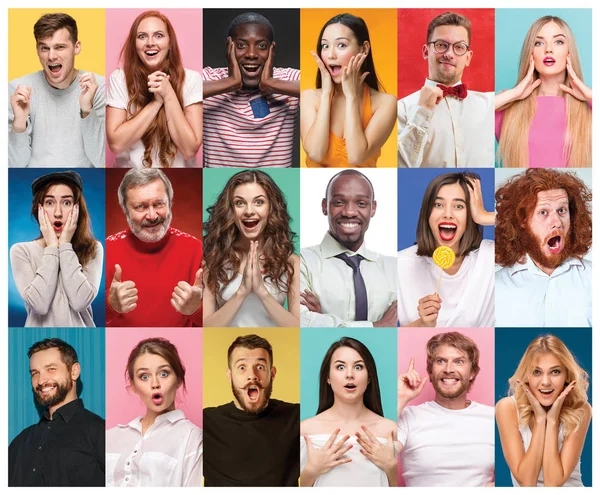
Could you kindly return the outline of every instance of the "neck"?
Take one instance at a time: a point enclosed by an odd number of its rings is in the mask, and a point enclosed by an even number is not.
[[[565,84],[565,72],[561,72],[561,73],[553,75],[540,75],[541,84],[540,84],[538,92],[538,96],[563,96],[564,92],[559,88],[559,84]]]
[[[77,399],[77,397],[76,393],[72,390],[72,391],[68,393],[66,398],[60,403],[55,405],[48,408],[50,419],[54,418],[53,417],[54,412],[65,405]],[[75,387],[75,383],[73,387],[74,389]]]
[[[175,410],[175,406],[173,402],[167,409],[159,412],[152,411],[147,409],[145,414],[141,421],[143,429],[146,430],[153,425],[157,418],[163,414]]]
[[[427,78],[434,82],[438,84],[441,84],[445,86],[449,87],[453,86],[457,84],[461,81],[461,77],[455,78],[454,80],[448,81],[442,81],[436,80],[433,76],[432,78],[431,75]]]
[[[367,412],[367,409],[363,402],[363,398],[361,396],[359,401],[352,402],[350,403],[341,401],[334,399],[334,403],[330,410],[340,421],[346,422],[350,422],[358,420]]]
[[[466,399],[466,393],[454,398],[448,398],[442,397],[436,393],[435,399],[434,399],[436,403],[445,408],[453,410],[459,410],[467,408],[470,404],[472,402]]]
[[[551,268],[543,266],[534,260],[532,258],[532,260],[536,267],[537,267],[542,271],[549,276],[554,272],[556,268]]]

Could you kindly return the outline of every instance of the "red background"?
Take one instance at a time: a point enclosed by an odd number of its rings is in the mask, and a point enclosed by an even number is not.
[[[398,98],[400,99],[418,90],[424,85],[425,79],[428,75],[428,66],[422,55],[422,46],[426,43],[427,28],[432,19],[449,9],[398,9]],[[495,86],[494,61],[495,35],[495,18],[494,9],[453,9],[453,11],[469,18],[471,22],[471,39],[470,48],[474,52],[470,66],[465,69],[462,80],[471,89],[485,92],[494,91]]]

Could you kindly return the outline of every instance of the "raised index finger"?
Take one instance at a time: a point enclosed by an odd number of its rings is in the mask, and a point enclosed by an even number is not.
[[[409,362],[408,372],[413,371],[414,369],[414,357],[411,357],[410,361]]]

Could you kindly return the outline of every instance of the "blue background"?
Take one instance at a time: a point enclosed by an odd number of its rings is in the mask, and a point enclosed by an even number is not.
[[[507,395],[508,389],[508,380],[514,373],[527,347],[533,339],[540,335],[551,334],[561,339],[574,356],[579,364],[590,375],[590,386],[588,390],[588,401],[592,404],[592,328],[546,328],[542,329],[530,328],[503,328],[496,329],[495,336],[495,380],[496,402]],[[495,444],[496,486],[512,486],[509,468],[505,461],[503,453],[498,430],[496,425]],[[592,434],[593,418],[585,440],[581,460],[582,479],[584,486],[592,486]]]
[[[315,416],[318,408],[319,386],[319,374],[322,361],[331,344],[343,337],[351,337],[360,341],[369,349],[376,363],[382,403],[385,417],[397,422],[397,328],[302,328],[300,339],[301,420]]]
[[[494,168],[452,169],[419,168],[417,169],[398,169],[398,250],[402,250],[416,244],[416,231],[421,205],[425,191],[430,182],[436,177],[444,174],[469,170],[480,175],[485,209],[493,212],[495,208],[494,195],[495,191],[494,184]],[[484,238],[494,240],[494,227],[484,227]]]
[[[77,384],[78,396],[83,399],[85,408],[104,418],[105,414],[105,332],[104,328],[91,329],[87,328],[9,328],[8,337],[8,374],[9,378],[8,403],[8,439],[9,443],[25,428],[39,421],[42,408],[38,411],[32,390],[29,366],[28,350],[31,345],[46,338],[60,338],[72,346],[77,353],[81,369],[81,374]]]
[[[31,184],[34,179],[52,172],[63,171],[65,169],[9,169],[9,211],[8,244],[10,248],[14,243],[32,241],[40,236],[39,225],[31,214],[32,195],[31,190]],[[105,247],[105,169],[75,169],[81,176],[84,185],[83,193],[91,220],[94,237]],[[27,316],[24,303],[15,285],[11,270],[9,278],[8,297],[8,326],[23,326]],[[92,304],[93,318],[97,327],[105,327],[105,287],[104,276],[102,276],[97,297]],[[10,268],[10,258],[8,262]]]

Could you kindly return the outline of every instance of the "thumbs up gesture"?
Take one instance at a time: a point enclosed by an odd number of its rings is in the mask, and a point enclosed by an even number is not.
[[[191,315],[199,310],[202,303],[203,287],[204,289],[203,278],[203,269],[201,268],[196,272],[194,284],[192,285],[184,281],[180,281],[174,289],[172,295],[171,304],[175,310],[182,314],[187,316]]]
[[[115,272],[109,290],[109,304],[113,310],[119,313],[127,313],[134,310],[137,306],[138,292],[133,281],[122,281],[122,270],[119,264],[115,264]]]

